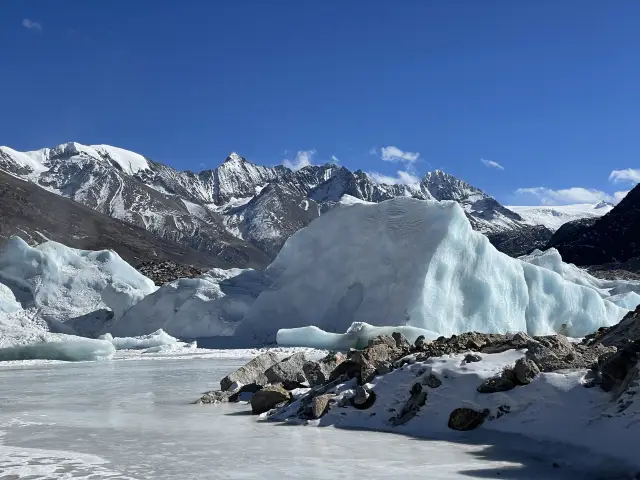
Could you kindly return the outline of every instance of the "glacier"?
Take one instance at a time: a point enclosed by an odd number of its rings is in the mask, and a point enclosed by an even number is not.
[[[409,326],[447,336],[467,331],[493,332],[524,331],[536,335],[564,332],[575,337],[583,336],[605,326],[617,323],[628,310],[606,299],[613,291],[597,286],[575,267],[553,266],[555,255],[533,257],[526,261],[512,258],[496,250],[484,235],[474,231],[460,206],[452,201],[423,201],[410,198],[396,198],[376,204],[340,205],[291,237],[265,273],[271,282],[251,306],[234,334],[264,344],[276,342],[278,330],[312,326],[329,333],[347,332],[354,322],[380,326]],[[281,333],[279,338],[292,338],[290,333]],[[326,340],[314,338],[313,343]],[[554,268],[566,269],[558,273]]]
[[[182,339],[233,335],[238,325],[255,300],[268,284],[268,280],[262,272],[250,269],[213,269],[198,278],[180,279],[165,285],[136,304],[121,317],[109,323],[105,328],[115,336],[138,336],[161,329],[169,334]]]

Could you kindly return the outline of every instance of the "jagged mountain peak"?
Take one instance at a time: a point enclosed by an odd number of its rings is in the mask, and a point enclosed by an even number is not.
[[[224,161],[223,164],[228,163],[241,163],[245,162],[250,163],[243,157],[237,153],[235,152],[231,152]]]
[[[593,206],[594,209],[596,209],[611,208],[615,206],[611,203],[604,200],[602,200]]]

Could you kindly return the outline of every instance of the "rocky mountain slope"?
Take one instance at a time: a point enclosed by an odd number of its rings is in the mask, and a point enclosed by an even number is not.
[[[35,185],[0,171],[0,203],[2,210],[0,217],[0,246],[4,244],[11,235],[19,235],[30,244],[37,244],[46,239],[62,242],[70,247],[89,250],[112,249],[130,264],[137,265],[143,262],[171,261],[182,264],[198,265],[204,267],[212,266],[212,258],[202,252],[161,239],[144,229],[115,219],[80,204],[47,191]],[[218,267],[230,267],[229,263],[219,260]]]
[[[255,165],[233,152],[218,168],[197,173],[177,170],[130,151],[105,145],[86,146],[74,142],[31,152],[19,152],[7,147],[0,147],[0,169],[36,184],[49,191],[73,200],[99,212],[145,229],[164,240],[205,253],[215,263],[221,262],[241,267],[265,265],[274,257],[288,237],[339,202],[344,195],[368,202],[378,202],[400,196],[410,196],[421,199],[455,200],[461,205],[475,229],[487,235],[498,248],[512,255],[519,255],[543,246],[552,235],[546,227],[530,225],[518,214],[504,207],[482,191],[440,170],[427,174],[420,183],[412,185],[387,185],[375,183],[366,173],[332,165],[308,166],[295,172],[282,166],[268,167]]]
[[[595,220],[583,220],[570,223],[557,231],[549,241],[547,246],[557,248],[565,261],[581,265],[597,265],[615,263],[624,263],[631,264],[630,260],[640,256],[640,243],[638,239],[640,235],[640,185],[637,185],[622,201],[605,215]]]

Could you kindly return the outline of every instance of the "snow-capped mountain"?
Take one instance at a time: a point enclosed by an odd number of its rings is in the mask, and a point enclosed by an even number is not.
[[[589,218],[596,218],[604,215],[613,209],[613,204],[603,201],[596,204],[579,204],[560,206],[507,206],[508,209],[519,214],[523,218],[526,223],[533,225],[543,225],[553,231],[557,230],[563,225],[568,222],[580,219]]]
[[[619,203],[604,215],[598,218],[575,221],[567,224],[557,231],[550,240],[548,246],[557,248],[565,261],[581,265],[621,264],[631,261],[637,265],[637,261],[640,257],[640,244],[638,240],[640,233],[640,185],[636,185]]]
[[[552,234],[546,228],[529,224],[517,213],[504,207],[481,190],[451,175],[439,170],[428,174],[418,183],[411,185],[389,185],[376,183],[365,173],[330,164],[305,167],[295,172],[283,166],[267,167],[253,164],[234,152],[217,169],[198,172],[180,171],[131,151],[105,145],[88,146],[73,142],[31,152],[19,152],[7,147],[0,147],[0,169],[110,216],[144,228],[163,239],[204,252],[217,259],[239,266],[262,266],[275,256],[288,237],[339,202],[345,195],[362,201],[377,202],[400,196],[408,196],[420,199],[455,200],[462,206],[475,229],[487,235],[497,247],[515,256],[544,245]]]

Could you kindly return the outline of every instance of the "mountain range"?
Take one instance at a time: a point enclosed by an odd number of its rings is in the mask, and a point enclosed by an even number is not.
[[[547,226],[538,224],[501,204],[481,190],[441,170],[430,172],[414,185],[391,185],[375,183],[365,172],[331,164],[307,166],[297,171],[281,166],[257,166],[234,152],[217,168],[196,173],[178,170],[130,151],[106,145],[89,146],[72,142],[31,152],[19,152],[7,147],[0,147],[0,170],[59,196],[72,200],[108,217],[148,231],[168,245],[185,249],[201,266],[203,261],[211,266],[262,267],[274,258],[288,237],[346,198],[369,202],[378,202],[398,196],[409,196],[420,199],[454,200],[460,204],[475,229],[485,234],[497,248],[513,256],[521,255],[547,244],[553,233]],[[140,262],[150,260],[142,256]],[[20,233],[18,224],[14,233]]]

